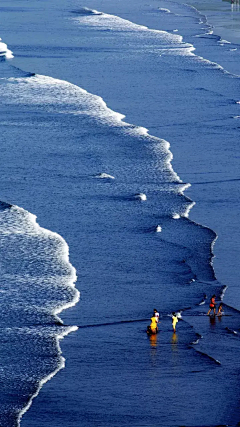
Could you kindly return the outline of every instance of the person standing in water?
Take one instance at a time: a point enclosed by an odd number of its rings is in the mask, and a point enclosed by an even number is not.
[[[214,315],[216,314],[216,309],[215,296],[216,298],[215,293],[211,298],[209,307],[209,311],[208,311],[207,315],[210,315],[210,313],[213,309]]]
[[[217,316],[222,316],[223,310],[222,303],[220,303],[218,309]]]
[[[151,318],[151,322],[150,326],[147,327],[147,333],[150,334],[157,334],[158,330],[158,318],[154,316],[152,317]]]
[[[178,318],[175,312],[173,312],[172,315],[172,323],[174,334],[176,331],[176,325],[178,321]]]
[[[157,322],[159,323],[159,313],[155,308],[153,311],[153,315],[157,318]]]

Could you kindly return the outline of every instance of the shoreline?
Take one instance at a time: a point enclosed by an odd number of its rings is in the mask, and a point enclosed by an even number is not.
[[[217,278],[221,284],[227,286],[223,302],[239,310],[240,310],[240,299],[238,298],[239,288],[238,283],[239,269],[237,261],[240,257],[240,245],[237,237],[240,232],[238,220],[234,209],[229,204],[229,209],[225,209],[221,216],[212,207],[209,203],[210,197],[202,202],[197,201],[197,194],[200,189],[199,197],[201,200],[203,195],[201,188],[203,189],[204,185],[200,186],[199,190],[194,183],[196,176],[192,172],[191,186],[186,190],[186,195],[197,202],[189,214],[191,220],[204,224],[216,231],[218,237],[214,245],[213,252],[214,252],[213,267]],[[207,18],[207,24],[212,27],[212,34],[221,38],[222,41],[226,41],[235,45],[240,45],[240,20],[239,1],[235,0],[234,3],[225,0],[219,3],[211,3],[207,0],[203,0],[203,2],[189,1],[186,3],[194,7]],[[238,184],[238,171],[236,170],[234,175],[236,183],[228,184],[227,180],[221,184],[222,189],[222,193],[219,198],[231,191],[229,185],[235,191]],[[231,73],[240,75],[239,61],[234,60],[228,63],[224,68]],[[214,183],[208,183],[208,192],[214,191]],[[174,156],[176,170],[178,170],[177,161],[177,156]],[[239,48],[235,46],[236,50],[235,54],[238,54]],[[206,170],[209,170],[206,158]],[[239,70],[238,74],[235,70]]]
[[[229,42],[235,44],[240,44],[240,19],[239,4],[239,0],[235,0],[232,4],[230,1],[223,0],[225,1],[211,3],[207,0],[203,0],[202,2],[190,1],[188,0],[187,3],[197,9],[199,12],[204,14],[207,18],[207,24],[211,26],[214,35],[221,37],[221,39]]]
[[[195,8],[200,13],[206,16],[207,20],[207,24],[212,28],[212,32],[215,36],[219,36],[223,40],[227,41],[234,44],[240,44],[240,13],[239,0],[233,0],[233,4],[230,0],[223,0],[220,2],[211,2],[211,4],[208,0],[198,1],[192,0],[188,0],[186,4]]]

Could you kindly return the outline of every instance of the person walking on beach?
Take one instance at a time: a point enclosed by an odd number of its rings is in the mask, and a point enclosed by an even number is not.
[[[178,318],[175,312],[173,312],[172,315],[172,323],[174,334],[176,331],[176,325],[178,321]]]
[[[216,295],[214,294],[211,298],[209,307],[209,311],[208,311],[207,315],[210,315],[210,312],[213,310],[215,316],[216,312],[216,306],[215,299]]]

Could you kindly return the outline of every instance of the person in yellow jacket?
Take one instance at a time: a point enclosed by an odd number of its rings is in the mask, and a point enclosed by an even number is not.
[[[152,333],[157,333],[158,331],[158,318],[154,316],[151,318],[151,322],[150,326]]]
[[[178,318],[175,312],[173,312],[172,315],[172,324],[174,332],[175,334],[176,330],[176,325],[178,321]]]
[[[150,334],[157,334],[158,330],[158,318],[154,316],[151,318],[151,322],[150,326],[147,327],[147,333]]]

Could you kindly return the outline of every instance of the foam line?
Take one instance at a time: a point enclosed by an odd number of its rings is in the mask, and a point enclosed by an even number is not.
[[[171,11],[169,9],[165,8],[158,7],[158,11],[165,13],[171,13]]]
[[[143,322],[149,321],[149,318],[145,318],[141,319],[125,320],[120,321],[110,322],[101,323],[97,324],[81,325],[74,326],[78,329],[92,328],[97,327],[110,326],[114,326],[122,324],[132,323]],[[61,325],[64,327],[68,327],[70,325]]]
[[[201,355],[206,357],[212,361],[217,365],[221,365],[221,362],[218,360],[214,358],[206,353],[203,353],[205,352],[199,350],[195,347],[191,347],[198,353],[201,354]]]
[[[23,416],[29,409],[32,405],[33,399],[37,397],[44,384],[46,383],[54,377],[60,370],[65,368],[65,358],[62,356],[60,356],[59,366],[50,374],[41,380],[39,383],[37,391],[32,395],[28,403],[19,413],[17,421],[18,422],[18,426],[20,427],[20,423]],[[62,355],[61,354],[60,341],[62,339],[71,332],[76,331],[78,328],[76,326],[73,326],[69,327],[55,338],[57,338],[57,346],[58,354]]]

